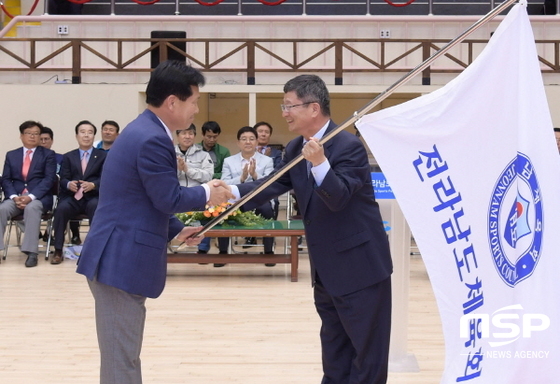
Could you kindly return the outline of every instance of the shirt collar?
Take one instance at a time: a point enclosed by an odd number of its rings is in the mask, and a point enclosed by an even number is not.
[[[325,133],[330,123],[330,120],[328,120],[324,126],[315,134],[312,137],[316,138],[317,140],[321,140]],[[303,144],[307,143],[308,139],[307,141],[304,137],[303,139]]]
[[[81,158],[83,158],[84,153],[87,152],[88,154],[88,158],[90,158],[93,150],[93,147],[92,147],[87,150],[85,150],[85,151],[79,148],[80,159]]]
[[[172,142],[173,142],[173,137],[171,132],[164,122],[159,118],[160,117],[156,115],[156,116],[158,119],[162,124],[165,129],[167,134]]]

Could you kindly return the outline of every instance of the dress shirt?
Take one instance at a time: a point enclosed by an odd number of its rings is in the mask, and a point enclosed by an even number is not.
[[[317,166],[311,166],[311,172],[315,180],[315,184],[319,186],[321,185],[326,175],[331,168],[328,159]],[[313,137],[319,140],[321,140],[325,133],[327,128],[330,123],[330,119]],[[231,185],[231,191],[235,198],[233,201],[239,200],[240,196],[239,190],[236,185]],[[303,139],[304,145],[308,140]]]
[[[316,166],[311,166],[311,172],[315,180],[315,185],[320,186],[331,167],[327,158],[324,162]],[[330,122],[330,119],[313,137],[319,140],[321,140]],[[304,145],[307,141],[304,138]]]
[[[93,147],[92,147],[87,150],[85,150],[85,151],[79,148],[78,149],[79,151],[80,165],[83,158],[85,152],[89,153],[88,154],[87,160],[88,164],[90,159],[93,151]],[[71,182],[71,181],[67,183],[67,189],[70,190],[69,186]]]
[[[26,148],[24,145],[23,150],[23,159],[22,164],[25,162],[26,152],[29,150],[33,151],[30,154],[30,162],[32,163],[33,156],[36,149],[36,147],[32,148]],[[29,193],[27,196],[31,197],[31,201],[35,200],[36,198],[34,195]],[[14,194],[9,197],[11,200],[12,198],[19,196]]]

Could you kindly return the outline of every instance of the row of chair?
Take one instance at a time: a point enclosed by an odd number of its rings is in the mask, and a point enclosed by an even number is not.
[[[2,257],[4,261],[7,256],[9,247],[21,247],[21,237],[25,226],[23,213],[12,217],[7,224],[4,244],[5,246]],[[45,232],[46,230],[47,238],[45,252],[45,259],[48,260],[50,253],[50,249],[53,233],[53,226],[54,214],[58,201],[60,180],[57,174],[57,179],[51,191],[53,195],[53,205],[52,209],[44,213],[41,218],[41,222],[46,225]],[[71,221],[77,221],[83,224],[89,223],[87,215],[82,214],[73,218]],[[12,230],[15,226],[16,244],[10,244]],[[69,244],[70,242],[70,233],[69,235]],[[37,239],[38,242],[41,239]]]

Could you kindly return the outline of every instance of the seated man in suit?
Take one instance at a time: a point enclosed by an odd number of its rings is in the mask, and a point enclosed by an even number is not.
[[[52,129],[44,126],[41,131],[39,143],[39,145],[48,149],[52,149],[52,146],[54,142],[54,133]],[[59,173],[62,162],[63,155],[55,152],[55,156],[57,165],[57,174]]]
[[[256,131],[258,135],[257,140],[257,151],[263,154],[272,158],[274,167],[276,168],[280,162],[282,158],[282,151],[274,147],[270,146],[270,140],[273,130],[272,126],[268,122],[262,121],[254,125],[253,127]]]
[[[106,151],[92,147],[97,130],[91,122],[85,120],[78,123],[75,129],[76,137],[79,148],[64,154],[60,175],[60,186],[59,201],[55,212],[53,225],[55,236],[54,244],[55,252],[50,264],[60,264],[63,260],[62,250],[64,243],[64,232],[69,220],[80,214],[86,214],[91,224],[98,201],[98,193],[101,173],[106,156]]]
[[[275,168],[280,164],[282,157],[282,151],[276,148],[270,146],[270,140],[273,130],[272,126],[268,122],[262,121],[254,125],[254,129],[255,129],[258,135],[257,142],[257,151],[263,154],[272,158],[274,167]],[[279,202],[278,198],[273,199],[274,205],[273,209],[274,211],[274,219],[277,219],[278,215],[279,207]]]
[[[240,128],[237,134],[238,144],[240,152],[225,159],[222,170],[222,180],[231,185],[248,182],[263,178],[270,174],[273,170],[273,160],[269,157],[257,152],[257,133],[254,128],[248,126]],[[274,218],[274,214],[271,202],[269,201],[256,208],[255,212],[268,219]],[[274,238],[270,237],[264,237],[263,242],[265,254],[273,254],[273,249]],[[219,253],[226,254],[229,243],[229,238],[218,238]],[[220,267],[225,264],[215,264],[214,267]],[[265,264],[268,266],[273,266],[276,264]]]
[[[52,146],[54,142],[54,133],[52,129],[44,126],[41,132],[39,145],[48,149],[52,149]],[[78,245],[82,242],[79,239],[79,222],[72,222],[70,227],[72,234],[73,243]],[[57,165],[57,174],[59,174],[62,163],[63,155],[55,152],[56,161]],[[49,233],[47,229],[42,236],[43,241],[47,242]]]
[[[26,267],[35,267],[37,263],[38,245],[42,214],[52,208],[53,200],[52,189],[56,180],[56,161],[55,154],[52,150],[39,146],[39,139],[43,126],[39,122],[31,121],[26,121],[19,126],[23,147],[10,151],[6,155],[2,177],[2,188],[5,194],[5,199],[0,206],[0,250],[4,248],[4,234],[8,220],[17,215],[23,214],[25,225],[25,233],[21,248],[22,252],[27,254]]]

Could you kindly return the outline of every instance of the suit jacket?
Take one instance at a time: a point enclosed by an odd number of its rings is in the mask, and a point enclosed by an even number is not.
[[[165,284],[167,263],[166,244],[182,230],[183,224],[175,218],[174,213],[203,209],[207,201],[204,188],[200,186],[190,188],[180,187],[177,177],[177,162],[173,143],[161,122],[153,112],[146,110],[127,126],[118,137],[107,156],[101,178],[99,200],[94,220],[85,241],[78,264],[77,272],[85,275],[91,280],[96,276],[98,281],[133,294],[154,298],[160,296]]]
[[[271,150],[269,157],[270,157],[273,159],[273,163],[274,167],[275,168],[279,165],[282,159],[282,151],[276,148],[270,146]]]
[[[12,195],[18,195],[22,193],[25,188],[38,199],[42,202],[44,211],[48,211],[52,208],[53,200],[52,190],[56,180],[56,173],[57,165],[54,151],[40,146],[35,149],[26,180],[22,177],[22,170],[24,154],[23,147],[7,152],[2,177],[2,187],[6,200]]]
[[[303,218],[312,271],[313,282],[319,277],[324,287],[331,295],[339,296],[354,292],[382,281],[392,274],[392,264],[387,237],[383,225],[378,205],[374,198],[369,162],[365,148],[358,138],[344,130],[334,138],[325,143],[323,147],[331,167],[321,185],[315,185],[312,175],[308,179],[306,161],[302,161],[246,204],[246,208],[250,209],[273,197],[294,189]],[[303,139],[299,136],[287,145],[281,167],[301,154]],[[264,180],[253,183],[237,185],[242,196]],[[328,128],[327,133],[337,126],[331,121]]]
[[[221,179],[230,185],[239,184],[242,172],[242,157],[241,152],[225,159],[222,170],[222,175]],[[274,168],[272,158],[269,157],[256,152],[254,156],[256,163],[256,171],[258,179],[260,179],[270,174]],[[246,182],[250,182],[253,181],[252,177],[249,175]]]
[[[84,174],[82,170],[80,154],[79,148],[69,152],[64,155],[60,173],[60,188],[59,193],[61,198],[73,197],[75,193],[68,190],[67,186],[70,181],[78,180],[82,180],[94,183],[96,188],[89,192],[83,194],[83,199],[88,200],[94,197],[98,197],[99,193],[101,175],[107,152],[99,149],[93,148]]]

